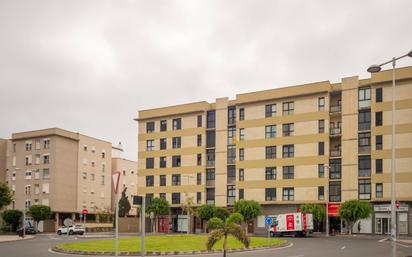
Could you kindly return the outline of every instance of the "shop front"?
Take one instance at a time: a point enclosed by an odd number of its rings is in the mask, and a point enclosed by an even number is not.
[[[376,204],[373,206],[374,226],[374,234],[390,234],[391,228],[391,208],[390,204]],[[410,232],[408,227],[409,225],[409,208],[408,204],[404,203],[400,203],[397,209],[397,229],[399,235],[408,235]]]

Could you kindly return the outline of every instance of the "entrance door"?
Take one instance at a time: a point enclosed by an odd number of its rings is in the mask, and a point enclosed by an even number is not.
[[[390,218],[382,218],[382,232],[385,234],[390,234]]]

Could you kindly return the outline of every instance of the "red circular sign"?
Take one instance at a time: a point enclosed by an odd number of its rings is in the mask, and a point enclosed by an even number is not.
[[[88,210],[87,209],[83,209],[82,212],[83,215],[87,215],[88,214]]]
[[[396,203],[396,207],[398,210],[400,206],[400,202],[398,200]]]

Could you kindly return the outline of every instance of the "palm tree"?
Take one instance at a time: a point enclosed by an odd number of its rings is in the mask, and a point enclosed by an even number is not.
[[[206,245],[209,252],[217,242],[223,238],[223,257],[226,257],[227,245],[227,241],[228,235],[232,235],[234,237],[239,241],[247,248],[249,248],[250,240],[245,233],[242,228],[239,224],[243,220],[243,216],[238,213],[232,213],[224,222],[222,219],[215,217],[211,218],[208,223],[208,227],[213,230],[209,235]]]

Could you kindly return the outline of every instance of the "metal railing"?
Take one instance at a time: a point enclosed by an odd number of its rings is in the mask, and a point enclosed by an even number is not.
[[[363,123],[358,123],[358,129],[359,131],[370,130],[371,128],[371,124],[370,122],[367,122]]]
[[[370,153],[371,151],[371,147],[370,145],[368,146],[360,146],[359,145],[358,150],[360,154]]]
[[[340,135],[341,133],[341,127],[338,127],[334,128],[330,128],[330,135]]]
[[[207,160],[206,162],[206,166],[209,167],[214,167],[215,165],[215,161],[213,160]]]
[[[206,180],[206,186],[210,187],[215,186],[215,180]]]
[[[341,155],[341,150],[330,150],[330,156],[333,157],[340,157]]]
[[[333,105],[335,106],[330,106],[330,113],[337,113],[341,112],[342,106],[340,105]]]

